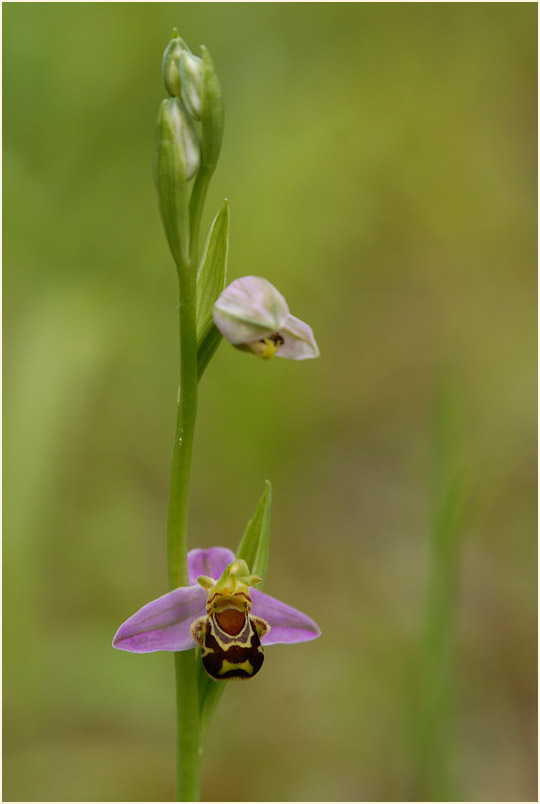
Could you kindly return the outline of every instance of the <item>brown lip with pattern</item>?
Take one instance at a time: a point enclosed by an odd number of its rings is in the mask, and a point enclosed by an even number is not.
[[[222,631],[231,636],[236,636],[243,630],[246,620],[246,610],[244,609],[241,611],[237,609],[229,608],[221,612],[215,614],[215,618]]]

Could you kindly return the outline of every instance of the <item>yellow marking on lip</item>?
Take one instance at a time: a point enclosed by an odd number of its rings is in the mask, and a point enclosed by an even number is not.
[[[249,660],[247,660],[241,663],[232,663],[225,659],[224,659],[221,667],[219,671],[219,675],[223,675],[228,672],[232,670],[243,670],[247,673],[251,675],[253,672],[253,666]]]

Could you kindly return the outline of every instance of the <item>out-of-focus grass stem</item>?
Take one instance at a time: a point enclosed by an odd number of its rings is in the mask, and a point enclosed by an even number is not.
[[[461,526],[464,500],[463,437],[461,409],[462,389],[459,372],[447,368],[439,376],[436,389],[434,407],[432,514],[429,549],[427,587],[418,677],[419,687],[416,732],[417,765],[416,794],[421,801],[447,801],[456,799],[455,778],[455,725],[454,721],[456,686],[455,632],[456,628]]]

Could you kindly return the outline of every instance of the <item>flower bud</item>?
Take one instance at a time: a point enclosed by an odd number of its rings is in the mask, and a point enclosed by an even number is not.
[[[206,167],[213,169],[216,165],[220,153],[223,135],[224,117],[222,94],[213,63],[206,48],[201,46],[203,66],[203,75],[202,96],[200,117],[201,121],[201,145],[202,159]]]
[[[194,120],[200,120],[201,116],[204,69],[203,60],[184,50],[180,54],[180,81],[182,98],[189,113]]]
[[[154,170],[160,205],[160,210],[170,247],[177,264],[188,259],[189,247],[185,233],[189,230],[188,205],[189,201],[187,183],[197,172],[200,162],[200,152],[197,134],[181,100],[174,96],[161,103],[158,118]]]
[[[165,87],[170,95],[180,98],[181,94],[180,61],[182,52],[190,52],[188,47],[184,41],[179,37],[176,29],[174,29],[172,38],[164,53],[162,63],[162,76]]]
[[[158,117],[158,129],[157,156],[162,168],[166,168],[173,173],[177,181],[188,181],[193,177],[199,168],[200,160],[200,150],[197,134],[183,104],[177,97],[162,101]]]

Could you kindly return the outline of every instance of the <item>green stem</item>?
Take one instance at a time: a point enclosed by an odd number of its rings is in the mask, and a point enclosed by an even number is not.
[[[167,529],[167,544],[169,587],[173,589],[188,583],[187,559],[187,522],[189,485],[193,440],[197,408],[198,371],[197,360],[196,309],[196,290],[194,273],[189,266],[178,266],[180,293],[180,385],[178,401],[177,418],[171,474]]]
[[[172,464],[167,527],[167,549],[169,588],[173,589],[188,584],[187,547],[187,523],[189,484],[193,441],[197,408],[197,387],[198,381],[196,315],[196,288],[194,271],[190,265],[178,265],[180,299],[180,387],[178,399],[177,419]],[[194,651],[174,653],[175,665],[177,717],[177,772],[176,801],[198,801],[200,788],[199,717],[197,681],[197,665]]]
[[[197,667],[194,650],[174,653],[175,664],[177,719],[177,756],[176,801],[182,802],[189,801],[199,801],[200,793],[200,746],[199,733],[200,727],[197,680]]]
[[[198,395],[198,347],[196,321],[196,276],[200,225],[207,192],[213,169],[202,165],[194,184],[190,203],[189,262],[177,265],[180,296],[180,384],[172,465],[167,526],[167,551],[169,588],[174,589],[188,584],[187,543],[187,528],[189,484]],[[177,768],[176,801],[198,801],[200,793],[200,755],[201,733],[198,686],[198,664],[195,651],[174,653],[175,663],[177,729]]]

